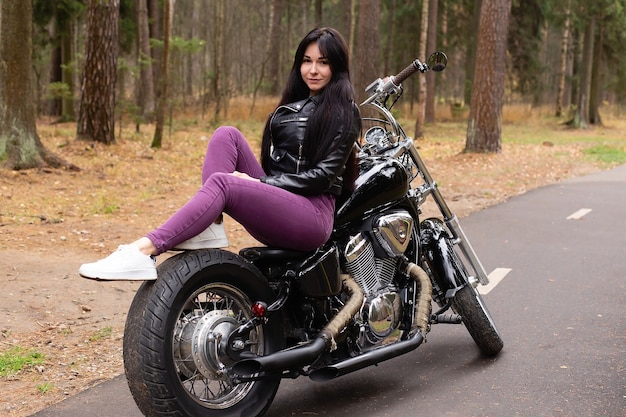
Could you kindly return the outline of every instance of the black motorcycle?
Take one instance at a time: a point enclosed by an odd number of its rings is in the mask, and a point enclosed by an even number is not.
[[[270,407],[282,379],[306,376],[315,381],[327,381],[415,350],[423,341],[431,326],[438,323],[463,323],[483,355],[497,355],[504,343],[476,287],[489,279],[454,214],[449,209],[413,143],[389,110],[402,94],[401,83],[415,72],[443,71],[448,57],[437,51],[424,63],[416,60],[397,75],[375,81],[366,89],[370,96],[361,106],[365,134],[359,150],[360,172],[353,194],[337,203],[334,231],[329,241],[311,254],[273,247],[245,247],[237,254],[215,248],[182,252],[164,261],[158,268],[158,280],[142,283],[131,305],[125,327],[123,349],[125,371],[130,390],[140,410],[147,416],[260,416]],[[419,221],[421,204],[431,196],[442,216]]]

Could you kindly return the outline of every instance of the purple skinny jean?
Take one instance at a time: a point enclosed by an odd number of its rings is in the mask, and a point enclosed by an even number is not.
[[[266,175],[241,132],[233,127],[220,127],[214,133],[209,143],[203,164],[202,175],[203,185],[191,199],[161,226],[146,235],[157,248],[158,253],[162,253],[205,230],[224,212],[241,224],[256,239],[265,245],[303,251],[311,251],[324,244],[328,239],[333,228],[335,199],[332,195],[326,194],[305,197],[271,185],[230,175],[236,170],[257,179]]]

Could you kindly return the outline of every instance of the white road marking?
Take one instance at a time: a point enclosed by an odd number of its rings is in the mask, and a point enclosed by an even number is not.
[[[566,218],[568,220],[579,220],[586,215],[592,211],[592,209],[584,208],[581,209],[575,212]]]
[[[513,269],[507,268],[495,268],[488,276],[490,283],[485,286],[479,286],[478,291],[482,296],[487,294],[501,282],[504,277]]]

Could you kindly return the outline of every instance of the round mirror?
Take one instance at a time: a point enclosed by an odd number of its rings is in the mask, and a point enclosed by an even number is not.
[[[430,68],[431,69],[436,72],[441,72],[446,68],[448,61],[446,54],[440,51],[438,51],[431,54],[429,58],[427,63]]]

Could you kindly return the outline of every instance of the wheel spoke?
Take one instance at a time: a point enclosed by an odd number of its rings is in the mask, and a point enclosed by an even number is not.
[[[225,328],[230,331],[249,320],[250,302],[247,297],[236,289],[225,284],[210,284],[197,290],[184,304],[189,307],[179,313],[179,319],[173,339],[173,358],[180,375],[180,383],[190,395],[205,406],[212,408],[210,404],[214,404],[216,408],[225,408],[238,401],[251,389],[254,383],[248,383],[233,385],[227,369],[221,360],[230,360],[221,349],[220,339],[229,336],[223,333]],[[259,328],[249,334],[246,344],[251,351],[259,351]]]

